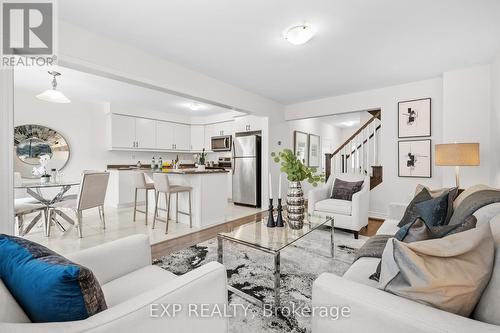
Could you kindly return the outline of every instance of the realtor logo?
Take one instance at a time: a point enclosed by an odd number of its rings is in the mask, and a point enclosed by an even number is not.
[[[2,1],[1,5],[2,13],[2,66],[39,66],[52,65],[55,47],[54,46],[54,3],[50,1],[40,2],[34,2]]]

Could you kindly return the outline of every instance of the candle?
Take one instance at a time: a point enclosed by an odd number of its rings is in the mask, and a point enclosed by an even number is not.
[[[282,182],[282,173],[280,173],[279,178],[279,194],[278,198],[281,199],[282,197],[282,188],[281,190]]]
[[[272,191],[272,177],[270,172],[269,175],[269,199],[272,199],[273,198]]]

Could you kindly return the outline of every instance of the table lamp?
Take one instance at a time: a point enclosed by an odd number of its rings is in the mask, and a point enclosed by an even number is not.
[[[460,166],[480,166],[479,143],[453,143],[451,144],[435,144],[435,164],[438,166],[455,166],[455,176],[457,189],[460,186],[459,171]]]

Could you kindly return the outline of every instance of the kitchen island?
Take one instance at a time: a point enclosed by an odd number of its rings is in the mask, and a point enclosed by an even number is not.
[[[192,222],[193,228],[202,228],[211,225],[225,223],[225,213],[228,207],[227,184],[228,179],[227,175],[228,171],[221,169],[212,169],[200,170],[192,168],[186,169],[166,169],[165,171],[159,170],[132,168],[122,168],[120,169],[109,169],[110,173],[110,184],[108,188],[110,195],[109,204],[118,207],[129,207],[133,206],[134,194],[133,180],[136,173],[141,172],[152,178],[154,173],[163,173],[168,174],[171,185],[180,185],[192,187]],[[188,212],[188,192],[179,194],[179,211]],[[149,220],[151,223],[153,216],[155,199],[152,191],[150,191],[148,199],[150,216]],[[160,195],[159,202],[159,206],[161,210],[161,218],[166,218],[166,200],[164,195]],[[171,220],[175,220],[176,196],[172,194],[170,216]],[[179,223],[189,225],[189,217],[179,213]],[[141,205],[144,205],[144,191],[141,191],[139,199]],[[118,193],[114,192],[118,189]]]

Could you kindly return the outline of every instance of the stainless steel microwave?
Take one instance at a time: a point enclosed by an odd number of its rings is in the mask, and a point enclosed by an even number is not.
[[[232,141],[232,137],[233,136],[230,135],[226,136],[220,136],[212,137],[211,140],[211,150],[214,151],[230,151],[231,149]]]

